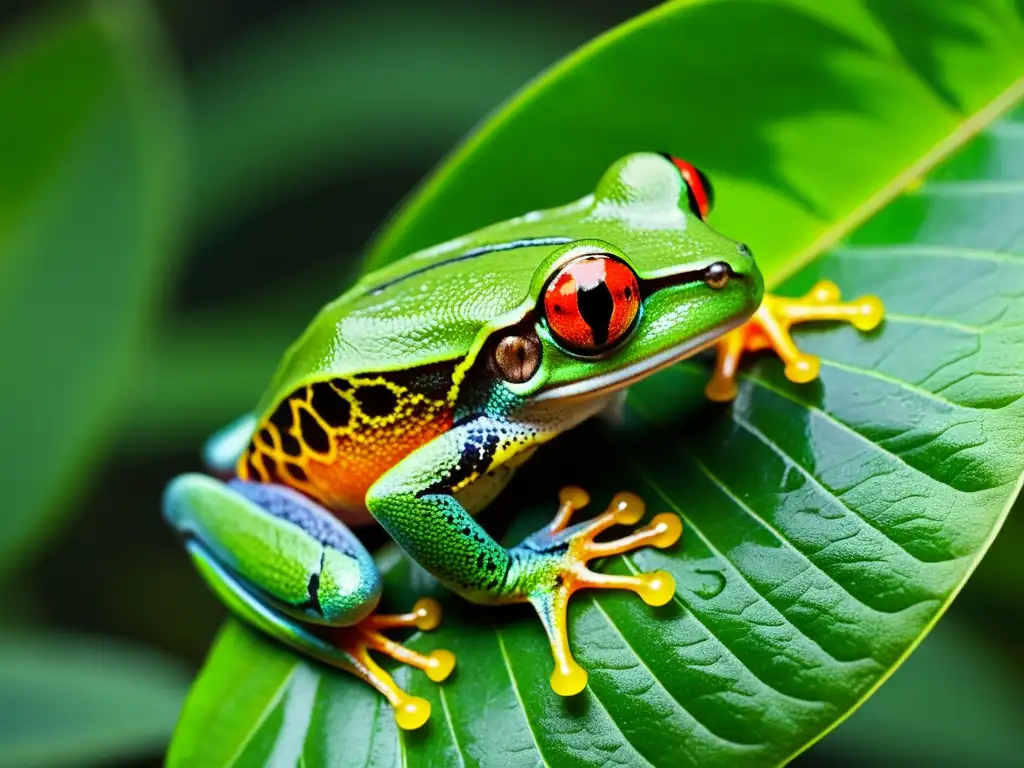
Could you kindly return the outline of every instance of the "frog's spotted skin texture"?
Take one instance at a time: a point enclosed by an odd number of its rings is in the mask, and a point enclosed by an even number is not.
[[[343,377],[309,383],[288,395],[254,433],[250,446],[237,463],[237,475],[244,480],[279,483],[299,490],[338,513],[364,511],[366,491],[386,471],[417,448],[451,428],[453,415],[444,371],[437,371],[433,377],[420,376],[410,381],[383,374]]]

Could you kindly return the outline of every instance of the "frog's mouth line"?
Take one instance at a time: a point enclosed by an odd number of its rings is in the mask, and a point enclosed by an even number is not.
[[[681,344],[624,367],[581,382],[566,384],[541,392],[532,398],[532,402],[573,399],[587,399],[609,394],[626,387],[650,375],[712,346],[726,333],[742,325],[746,318],[741,317],[720,327],[706,332]]]

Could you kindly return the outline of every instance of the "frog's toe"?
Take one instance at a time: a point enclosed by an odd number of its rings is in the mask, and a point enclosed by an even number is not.
[[[455,657],[450,651],[439,649],[424,655],[398,643],[385,636],[380,630],[407,627],[429,630],[437,627],[440,621],[440,606],[433,599],[425,598],[418,601],[411,612],[397,615],[373,614],[354,626],[336,629],[331,632],[334,643],[351,658],[354,672],[384,695],[393,706],[397,725],[406,731],[421,727],[430,718],[431,708],[429,701],[408,694],[397,685],[392,676],[373,660],[369,654],[371,650],[390,657],[401,663],[423,670],[432,681],[441,682],[451,674],[455,665]]]
[[[571,487],[560,494],[561,503],[559,511],[551,525],[526,540],[514,551],[522,560],[527,576],[523,578],[526,597],[537,610],[550,642],[555,664],[550,683],[554,691],[563,697],[580,693],[586,685],[587,675],[572,656],[568,643],[567,608],[572,593],[585,588],[617,589],[635,592],[649,605],[658,606],[670,601],[675,592],[674,578],[665,571],[625,576],[597,573],[586,566],[590,560],[632,551],[645,546],[664,548],[674,545],[682,535],[682,523],[678,516],[668,513],[658,514],[648,524],[621,538],[609,541],[595,541],[596,537],[616,524],[634,525],[644,516],[644,504],[640,498],[630,493],[618,493],[606,511],[591,520],[567,528],[571,513],[587,502],[586,493]]]
[[[874,296],[864,296],[852,301],[843,302],[838,287],[830,281],[823,280],[814,285],[807,295],[797,299],[767,295],[754,315],[741,327],[725,335],[717,344],[718,355],[714,373],[706,389],[708,398],[719,402],[733,400],[737,393],[735,380],[740,360],[745,352],[772,349],[785,364],[784,372],[787,378],[795,383],[807,383],[816,379],[820,370],[820,361],[816,356],[801,352],[793,341],[790,332],[791,325],[811,321],[839,321],[848,322],[860,331],[871,331],[880,324],[884,316],[884,309],[881,300]]]

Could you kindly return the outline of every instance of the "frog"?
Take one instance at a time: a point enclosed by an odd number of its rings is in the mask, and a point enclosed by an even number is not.
[[[436,599],[422,598],[403,614],[379,613],[382,578],[355,530],[374,522],[439,583],[471,602],[487,605],[531,604],[546,634],[554,663],[549,685],[558,696],[575,696],[587,686],[587,675],[571,651],[566,606],[580,589],[626,590],[657,607],[675,597],[674,578],[665,571],[619,575],[591,567],[592,562],[646,547],[671,548],[682,538],[681,517],[663,512],[638,527],[647,511],[638,495],[622,491],[596,517],[572,521],[590,499],[581,487],[562,488],[552,522],[509,548],[496,541],[476,519],[541,445],[597,415],[619,408],[627,387],[705,349],[716,351],[706,394],[719,403],[736,398],[739,363],[747,352],[772,349],[782,360],[786,377],[798,385],[816,379],[820,361],[798,349],[789,332],[793,323],[838,319],[867,332],[883,321],[883,306],[874,295],[843,302],[835,284],[821,281],[803,298],[768,295],[748,245],[720,234],[707,223],[714,199],[711,183],[694,165],[667,153],[635,152],[609,165],[590,194],[566,205],[533,211],[416,252],[367,274],[320,312],[285,354],[264,395],[251,412],[213,436],[203,452],[208,471],[181,474],[166,489],[162,509],[210,589],[242,620],[301,654],[359,677],[389,699],[400,729],[417,729],[430,719],[430,702],[405,692],[370,652],[422,671],[434,682],[446,681],[456,665],[454,655],[443,648],[423,654],[387,636],[392,629],[432,630],[442,619]],[[600,537],[615,526],[629,527],[620,538]]]

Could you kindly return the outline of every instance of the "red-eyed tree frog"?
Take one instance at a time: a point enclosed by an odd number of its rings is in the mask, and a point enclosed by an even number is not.
[[[269,387],[251,414],[215,436],[205,451],[213,475],[187,474],[172,481],[165,495],[164,516],[181,535],[202,576],[233,611],[263,631],[306,655],[349,671],[377,688],[394,706],[399,727],[418,728],[430,717],[428,701],[407,695],[369,655],[372,650],[424,670],[433,681],[444,681],[456,663],[450,652],[417,653],[384,636],[384,629],[406,626],[432,629],[440,619],[436,602],[421,599],[406,616],[376,614],[382,584],[372,559],[349,528],[377,521],[412,558],[445,585],[472,602],[487,604],[532,603],[549,638],[555,664],[550,686],[563,697],[581,692],[588,678],[571,653],[565,611],[572,593],[583,588],[630,590],[652,606],[669,602],[676,587],[667,572],[611,576],[588,568],[588,561],[646,546],[671,547],[683,533],[680,518],[665,512],[618,540],[596,540],[613,525],[635,526],[645,513],[641,500],[626,492],[615,497],[607,511],[581,523],[571,519],[588,498],[580,488],[563,489],[553,522],[509,549],[498,543],[473,519],[540,445],[613,405],[629,385],[710,346],[717,346],[717,362],[706,393],[717,402],[734,398],[737,366],[744,351],[770,348],[781,356],[789,380],[806,383],[818,375],[817,359],[796,349],[787,331],[792,323],[822,319],[845,320],[866,331],[882,321],[882,305],[874,296],[843,304],[833,283],[820,283],[803,299],[764,296],[762,278],[747,247],[714,231],[705,222],[712,203],[710,184],[692,165],[667,155],[639,152],[618,160],[601,176],[594,193],[561,207],[529,213],[408,256],[368,275],[323,309],[286,353]]]

